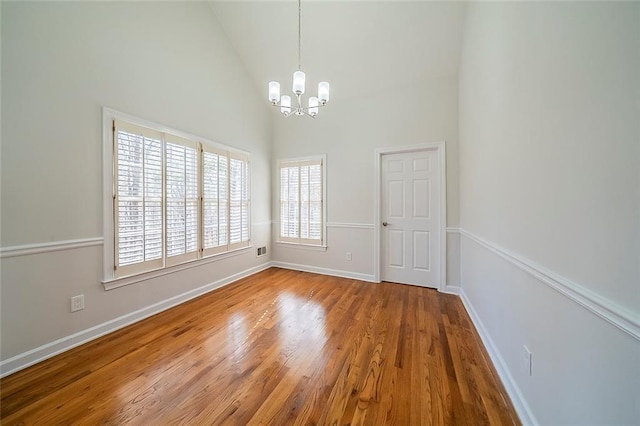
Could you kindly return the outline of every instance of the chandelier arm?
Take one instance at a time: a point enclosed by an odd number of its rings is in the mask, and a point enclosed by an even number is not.
[[[303,108],[300,110],[304,113],[303,114],[314,119],[316,118],[315,116],[308,113],[308,108]]]
[[[302,106],[301,95],[295,95],[298,99],[298,108],[307,111],[311,108],[321,108],[326,106],[329,104],[320,104],[320,102],[317,106],[313,107],[308,107]],[[278,103],[270,103],[271,106],[276,107],[282,107],[281,102],[276,102]],[[296,109],[295,107],[291,106],[287,108]]]
[[[305,107],[301,105],[299,105],[299,108],[306,110],[307,110],[310,108],[321,108],[327,106],[327,104],[318,104],[317,106],[313,107]],[[277,103],[270,103],[270,106],[277,107],[282,107],[281,103],[279,102]],[[296,109],[293,107],[288,107],[294,109]]]

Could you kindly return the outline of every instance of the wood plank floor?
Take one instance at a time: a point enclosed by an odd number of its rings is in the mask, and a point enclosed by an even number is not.
[[[520,423],[459,298],[423,288],[387,283],[378,284],[272,268],[152,317],[0,380],[2,424],[125,424],[148,425],[183,424],[273,424],[466,425],[511,425]]]

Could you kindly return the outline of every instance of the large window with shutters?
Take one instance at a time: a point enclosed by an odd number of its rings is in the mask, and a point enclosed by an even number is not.
[[[249,160],[247,154],[172,133],[119,120],[113,120],[113,183],[114,279],[184,263],[217,254],[233,251],[250,245],[250,217]]]
[[[280,206],[279,237],[279,242],[319,246],[326,246],[325,207],[324,197],[325,189],[325,157],[312,158],[280,161],[278,166]]]

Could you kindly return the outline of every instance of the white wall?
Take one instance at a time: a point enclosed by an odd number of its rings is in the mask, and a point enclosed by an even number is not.
[[[46,3],[2,2],[2,243],[4,252],[27,245],[102,237],[102,106],[108,107],[251,152],[254,245],[270,244],[270,150],[271,122],[268,109],[255,88],[244,83],[250,79],[226,39],[206,2]],[[105,292],[102,285],[102,246],[98,243],[86,247],[28,255],[2,256],[2,360],[83,331],[249,269],[268,261],[269,257],[256,258],[254,251],[163,277]],[[86,310],[70,314],[69,297],[84,293]]]
[[[277,202],[271,203],[276,159],[327,153],[328,167],[328,251],[322,252],[272,247],[273,260],[338,271],[364,278],[373,276],[374,149],[447,140],[448,226],[462,231],[448,235],[448,285],[462,284],[462,295],[524,420],[561,424],[635,423],[640,416],[640,346],[637,339],[640,310],[640,110],[640,8],[638,4],[471,4],[466,25],[460,75],[424,81],[381,94],[340,100],[339,88],[333,87],[332,100],[317,120],[282,118],[264,108],[264,91],[244,84],[250,80],[205,3],[23,3],[1,2],[2,57],[1,246],[12,250],[26,245],[102,237],[101,148],[101,106],[106,106],[252,152],[254,245],[270,245],[270,217],[277,217]],[[250,253],[107,292],[102,288],[102,247],[99,242],[78,248],[1,258],[1,359],[8,359],[121,317],[151,310],[155,304],[259,266],[269,260]],[[86,310],[69,314],[69,296],[85,294]],[[533,350],[533,377],[524,373],[522,345]],[[354,254],[351,263],[343,256],[347,250]],[[460,134],[460,162],[458,166],[458,130]],[[458,276],[459,249],[463,260]]]
[[[320,154],[327,154],[327,220],[329,227],[327,234],[328,250],[324,252],[312,251],[274,245],[273,259],[280,262],[291,263],[340,271],[367,279],[374,279],[374,153],[376,148],[412,145],[446,140],[447,160],[447,226],[458,227],[458,108],[457,75],[431,80],[426,80],[379,94],[343,99],[333,95],[331,102],[321,110],[315,121],[304,117],[283,118],[274,110],[273,155],[275,159],[292,158]],[[457,240],[450,243],[449,263],[454,271],[449,276],[455,280],[458,259]],[[274,168],[272,192],[277,195],[277,172]],[[273,218],[278,218],[278,204],[273,203]],[[352,262],[345,259],[345,252],[352,252]],[[449,280],[449,284],[457,285],[458,281]],[[356,227],[369,224],[368,228]],[[339,94],[339,88],[331,88]],[[277,220],[274,228],[277,236]]]
[[[460,69],[460,138],[461,274],[463,297],[479,324],[513,396],[518,395],[520,410],[542,424],[637,424],[640,414],[640,168],[640,3],[486,3],[469,5]],[[533,375],[529,377],[522,362],[523,344],[533,351]]]

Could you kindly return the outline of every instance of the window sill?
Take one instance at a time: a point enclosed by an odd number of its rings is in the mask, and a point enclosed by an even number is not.
[[[157,269],[133,275],[110,279],[101,281],[106,291],[166,275],[207,264],[213,262],[240,255],[248,252],[253,249],[252,245],[223,253],[217,254],[171,266]]]
[[[327,251],[327,245],[317,245],[297,243],[290,242],[276,241],[276,244],[283,247],[301,249],[315,251],[323,251],[323,252]]]

